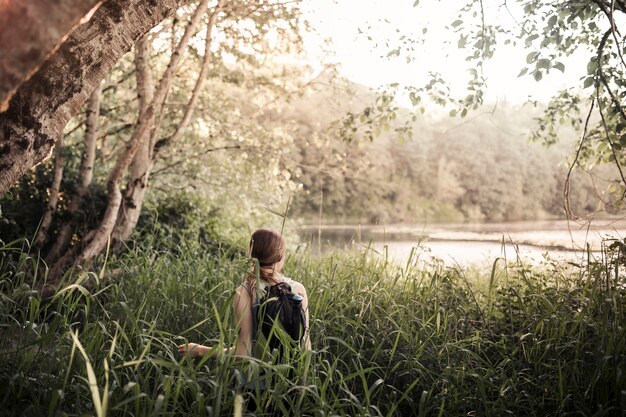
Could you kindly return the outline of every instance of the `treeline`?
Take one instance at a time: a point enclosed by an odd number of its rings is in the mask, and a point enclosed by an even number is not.
[[[272,80],[287,84],[296,79],[303,85],[288,90],[271,87],[261,91],[254,71],[238,72],[243,79],[232,82],[234,70],[223,66],[206,81],[211,90],[200,95],[201,104],[179,143],[162,145],[152,168],[142,216],[138,220],[139,231],[167,225],[167,230],[201,230],[224,236],[246,235],[250,224],[278,226],[283,221],[273,214],[284,211],[290,199],[289,219],[309,222],[358,222],[365,223],[528,220],[563,217],[563,189],[579,133],[564,126],[561,141],[549,148],[527,140],[543,109],[502,103],[484,108],[462,119],[426,113],[416,117],[399,108],[391,118],[354,119],[355,134],[346,136],[346,120],[369,106],[374,109],[381,96],[348,81],[324,73],[307,84],[292,71]],[[79,117],[68,130],[62,154],[65,168],[49,236],[58,236],[64,223],[72,221],[70,248],[78,245],[80,236],[97,226],[107,206],[106,176],[115,156],[127,141],[134,117],[128,109],[133,106],[132,61],[124,59],[108,83],[116,88],[104,88],[94,178],[74,215],[70,212],[71,198],[78,190],[84,130]],[[25,176],[0,202],[0,240],[6,242],[23,237],[34,238],[54,192],[55,160],[51,159]],[[575,168],[571,180],[570,207],[575,214],[583,215],[600,211],[604,215],[613,213],[612,198],[605,194],[614,171],[609,167],[596,167],[586,172]],[[184,101],[183,91],[173,90],[168,110],[177,113],[176,103]],[[170,114],[164,112],[161,130],[171,129]],[[409,122],[412,136],[404,129]],[[251,91],[256,91],[255,100],[251,100]]]
[[[292,164],[304,191],[296,195],[294,207],[295,216],[318,222],[321,214],[323,222],[358,222],[377,223],[400,222],[487,221],[508,221],[564,217],[563,193],[569,166],[574,154],[579,133],[566,126],[562,126],[559,143],[549,147],[529,141],[531,131],[536,128],[535,118],[541,115],[542,108],[503,103],[487,106],[464,118],[424,114],[411,124],[412,139],[390,127],[371,142],[363,139],[347,142],[336,137],[337,130],[331,123],[347,111],[364,106],[373,96],[357,86],[351,86],[356,92],[341,95],[323,84],[293,104],[286,116],[297,124],[297,139],[284,160],[285,166]],[[583,171],[577,167],[571,174],[570,208],[575,214],[586,215],[599,212],[608,216],[614,210],[606,193],[612,174],[609,166]],[[400,127],[409,116],[398,109],[395,125]]]

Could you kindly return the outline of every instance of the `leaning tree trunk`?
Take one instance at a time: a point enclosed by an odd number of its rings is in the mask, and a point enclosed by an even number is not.
[[[27,1],[9,0],[0,5],[0,73],[0,112],[5,111],[8,107],[10,99],[21,84],[32,76],[48,56],[52,54],[65,39],[77,26],[88,21],[93,12],[102,4],[102,0],[31,0]]]
[[[119,183],[123,175],[143,142],[147,137],[155,117],[158,103],[162,102],[167,92],[167,87],[178,68],[183,53],[197,25],[206,11],[208,4],[208,0],[200,0],[198,5],[187,26],[181,39],[173,53],[169,63],[155,91],[154,97],[143,115],[143,119],[139,120],[126,149],[120,156],[107,181],[107,188],[109,201],[101,225],[96,229],[93,237],[74,262],[75,265],[88,264],[105,248],[111,237],[117,218],[122,199]],[[55,264],[55,271],[59,268]]]
[[[63,135],[60,135],[55,145],[55,157],[53,181],[48,191],[49,197],[45,212],[33,243],[33,247],[40,248],[45,243],[50,225],[51,225],[53,216],[56,210],[61,183],[63,175],[64,165],[63,154]]]
[[[139,38],[190,0],[109,0],[98,8],[89,22],[74,30],[53,55],[48,58],[31,78],[22,84],[11,99],[8,110],[0,114],[0,193],[7,191],[19,177],[49,156],[56,140],[63,131],[70,119],[74,116],[96,87],[122,55],[129,51]]]
[[[156,154],[154,148],[154,136],[143,143],[136,155],[130,168],[130,173],[117,221],[112,237],[114,241],[125,241],[130,237],[137,224],[147,190],[149,177],[155,161]],[[196,104],[210,68],[211,57],[212,33],[219,14],[223,8],[224,0],[219,0],[217,5],[209,17],[206,30],[204,55],[199,75],[195,83],[190,99],[184,110],[183,116],[175,131],[166,141],[170,143],[177,141],[188,125],[192,117]],[[141,99],[152,91],[151,74],[147,65],[147,51],[141,49],[148,45],[140,45],[143,41],[138,44],[136,66],[138,97],[142,110],[145,102]],[[144,112],[140,111],[140,118]]]
[[[138,150],[129,168],[129,177],[121,204],[112,238],[115,241],[124,241],[130,236],[137,223],[148,184],[148,180],[153,164],[151,156],[153,141],[154,126],[151,126],[148,140],[144,140]],[[151,47],[147,35],[138,42],[135,48],[135,73],[137,85],[137,94],[139,106],[139,119],[145,119],[146,112],[154,96],[154,88],[151,69],[149,63]]]
[[[95,160],[98,125],[100,110],[100,104],[102,92],[102,82],[96,88],[89,98],[86,113],[84,144],[79,171],[79,176],[77,188],[71,198],[68,210],[68,215],[69,219],[62,225],[58,233],[55,241],[46,258],[47,263],[53,263],[61,256],[66,249],[70,241],[73,232],[78,222],[79,209],[84,198],[92,181],[93,175],[93,167]]]

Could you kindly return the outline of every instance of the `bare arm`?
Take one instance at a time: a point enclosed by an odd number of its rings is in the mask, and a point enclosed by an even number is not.
[[[307,295],[306,290],[302,284],[298,284],[295,292],[303,297],[302,304],[302,308],[305,314],[305,327],[304,344],[306,350],[311,350],[310,328],[309,323],[309,318],[308,299]]]
[[[248,292],[243,286],[239,286],[236,291],[233,300],[233,304],[235,325],[239,332],[239,338],[236,346],[220,349],[216,349],[211,347],[193,343],[184,344],[178,346],[178,351],[180,355],[186,355],[192,357],[202,357],[208,355],[215,358],[221,354],[234,354],[240,357],[251,356],[252,338],[252,324],[251,307],[252,301]]]
[[[231,353],[234,349],[233,347],[218,349],[212,347],[189,342],[191,343],[183,344],[178,346],[178,351],[181,356],[186,355],[190,357],[203,357],[207,355],[213,358],[217,357],[221,354],[227,354]]]
[[[248,291],[242,286],[237,288],[233,301],[235,325],[238,330],[239,335],[235,351],[235,356],[250,356],[252,352],[252,314],[251,312],[252,300]]]

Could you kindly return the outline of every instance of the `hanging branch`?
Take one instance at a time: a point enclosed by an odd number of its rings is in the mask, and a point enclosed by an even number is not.
[[[612,32],[612,29],[609,29],[603,36],[598,48],[597,61],[598,59],[598,75],[603,85],[606,89],[613,103],[616,107],[620,114],[622,118],[626,121],[626,113],[618,99],[615,96],[612,90],[609,85],[605,75],[602,68],[602,59],[604,54],[604,50],[607,41]]]
[[[610,137],[610,135],[602,107],[599,101],[598,106],[600,115],[603,127],[607,141],[609,144],[613,157],[615,163],[621,178],[622,182],[625,186],[624,190],[621,197],[622,201],[626,196],[626,180],[620,163],[618,157],[614,144]]]
[[[613,32],[613,28],[610,28],[604,35],[599,45],[597,57],[598,61],[598,68],[597,73],[602,83],[609,95],[613,104],[614,104],[623,120],[626,121],[626,114],[621,104],[614,94],[610,87],[603,70],[602,61],[605,47],[609,37]],[[600,100],[598,100],[598,107],[607,141],[608,142],[617,168],[625,188],[621,198],[623,201],[626,196],[626,180],[613,142],[610,137],[610,135],[603,111]],[[599,96],[599,87],[596,90],[596,95]]]
[[[197,156],[204,155],[213,152],[221,150],[240,149],[238,150],[247,149],[251,149],[256,147],[254,146],[231,145],[229,146],[225,146],[205,149],[197,154]],[[179,160],[169,164],[155,171],[151,176],[156,176],[165,173],[169,170],[186,162],[184,159],[183,160]]]
[[[595,103],[595,99],[592,99],[591,105],[588,113],[586,119],[582,135],[578,145],[574,160],[572,162],[569,167],[564,186],[563,199],[563,203],[565,212],[567,217],[574,220],[580,218],[574,214],[571,210],[570,203],[570,192],[571,176],[574,168],[578,162],[579,157],[585,140],[587,135],[588,128],[590,120],[594,107]]]

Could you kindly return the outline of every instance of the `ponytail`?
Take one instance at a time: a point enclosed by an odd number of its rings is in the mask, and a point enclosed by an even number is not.
[[[257,278],[270,285],[277,284],[277,276],[278,274],[275,270],[275,264],[264,266],[260,266],[257,258],[251,258],[251,264],[246,274],[245,282],[251,290],[256,288]]]
[[[256,288],[257,278],[270,285],[278,282],[278,274],[275,269],[277,263],[281,261],[284,257],[285,251],[285,243],[283,237],[276,231],[269,229],[258,229],[252,235],[249,248],[249,255],[251,259],[251,264],[246,275],[246,283],[250,289]]]

